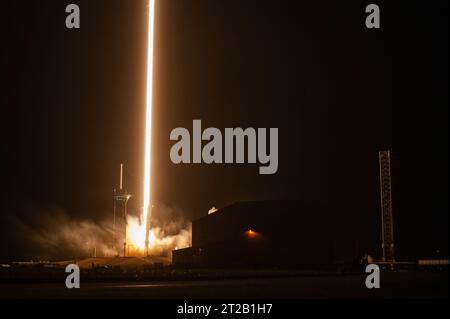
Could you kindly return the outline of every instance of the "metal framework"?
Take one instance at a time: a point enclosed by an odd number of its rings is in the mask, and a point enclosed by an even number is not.
[[[127,227],[127,203],[131,196],[131,194],[128,194],[126,190],[123,189],[123,164],[121,164],[120,169],[120,179],[119,190],[114,189],[113,224],[113,245],[117,252],[120,248],[116,245],[121,242],[123,246],[123,256],[126,256],[127,242],[127,235],[126,231]]]
[[[381,204],[382,230],[382,239],[383,261],[388,262],[395,262],[395,252],[393,218],[392,197],[391,174],[390,151],[380,151],[379,154],[380,186]]]

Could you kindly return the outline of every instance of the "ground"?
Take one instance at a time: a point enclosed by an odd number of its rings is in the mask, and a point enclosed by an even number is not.
[[[284,298],[310,298],[314,299],[367,298],[422,299],[449,298],[449,279],[448,272],[394,272],[382,271],[381,276],[381,289],[367,289],[365,285],[365,275],[360,274],[344,275],[305,275],[227,279],[183,280],[140,282],[113,282],[101,283],[91,282],[81,283],[81,289],[66,289],[64,282],[44,283],[0,283],[0,298],[104,298],[155,299],[176,298],[180,299],[191,298]]]

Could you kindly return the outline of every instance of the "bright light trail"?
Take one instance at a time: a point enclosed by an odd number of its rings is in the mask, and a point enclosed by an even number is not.
[[[147,78],[146,101],[146,117],[145,140],[145,153],[144,176],[143,211],[143,227],[145,227],[146,239],[148,238],[148,232],[147,225],[150,212],[150,196],[151,192],[150,188],[151,176],[151,141],[152,119],[152,110],[153,88],[153,54],[154,32],[154,18],[155,0],[149,0],[149,9],[148,36],[147,59]]]

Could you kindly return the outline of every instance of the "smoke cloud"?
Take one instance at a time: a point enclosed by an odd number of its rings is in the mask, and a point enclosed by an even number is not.
[[[149,255],[160,255],[171,256],[172,250],[183,248],[191,246],[191,223],[184,218],[184,214],[182,210],[178,208],[171,207],[163,203],[159,203],[151,217],[151,228],[155,241],[153,246],[149,250]]]
[[[25,242],[27,257],[52,260],[75,259],[91,257],[96,253],[97,257],[110,257],[120,254],[114,248],[113,237],[113,225],[112,218],[105,218],[101,220],[95,220],[84,218],[77,218],[69,216],[62,208],[50,208],[33,215],[39,217],[27,218],[16,216],[12,218],[12,226],[16,231],[16,237]],[[164,204],[159,204],[151,216],[151,225],[152,229],[151,238],[152,246],[149,250],[149,255],[170,257],[172,250],[190,246],[191,240],[190,222],[185,220],[182,211]],[[139,216],[128,215],[128,223],[140,223]]]

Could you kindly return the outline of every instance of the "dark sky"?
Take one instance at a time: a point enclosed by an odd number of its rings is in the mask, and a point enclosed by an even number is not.
[[[380,253],[380,218],[377,151],[390,148],[393,158],[394,210],[398,253],[404,256],[431,255],[436,248],[448,254],[448,85],[448,1],[375,1],[381,7],[381,30],[369,30],[364,27],[366,1],[302,1],[158,0],[156,6],[153,144],[153,202],[180,208],[188,219],[200,218],[213,205],[221,207],[239,200],[280,199],[311,200],[321,202],[338,215],[343,233],[353,233],[361,239],[361,245],[370,252]],[[147,15],[145,1],[56,0],[34,1],[3,1],[1,10],[0,97],[2,128],[2,150],[1,257],[31,256],[20,243],[10,217],[28,219],[51,207],[61,207],[72,217],[99,220],[111,216],[112,189],[117,186],[119,162],[126,164],[125,186],[134,196],[130,203],[131,210],[137,212],[142,202],[144,112],[145,108]],[[259,175],[256,164],[214,165],[199,164],[175,165],[170,160],[170,130],[180,126],[191,129],[193,119],[201,119],[204,127],[279,127],[279,169],[276,175]],[[77,3],[81,10],[81,30],[68,30],[65,26],[65,5]]]

